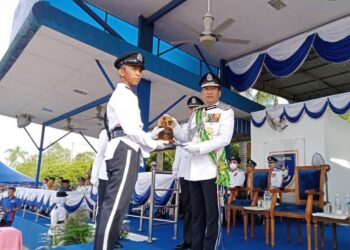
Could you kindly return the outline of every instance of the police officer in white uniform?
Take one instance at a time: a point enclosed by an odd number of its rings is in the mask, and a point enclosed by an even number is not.
[[[192,220],[191,203],[189,187],[189,182],[183,178],[185,177],[190,167],[190,162],[191,154],[178,145],[176,149],[175,159],[173,165],[173,170],[172,168],[174,178],[179,178],[180,182],[181,190],[180,197],[181,195],[181,202],[183,209],[184,220],[183,233],[183,237],[184,241],[180,244],[176,245],[175,249],[187,249],[191,248],[192,240]],[[199,98],[195,96],[191,96],[187,102],[188,111],[190,117],[193,111],[193,110],[199,107],[204,105],[203,101]],[[182,125],[182,130],[187,130],[188,123]]]
[[[51,221],[51,225],[63,224],[67,216],[67,212],[64,206],[66,199],[67,195],[68,196],[66,192],[60,192],[60,191],[56,193],[56,196],[55,201],[56,205],[52,210],[50,214]]]
[[[134,91],[134,89],[141,79],[144,68],[144,59],[141,53],[134,52],[120,57],[115,61],[114,65],[117,69],[121,82],[119,82],[110,99],[107,106],[107,116],[109,133],[111,138],[107,145],[105,155],[107,175],[108,179],[107,182],[105,196],[100,211],[99,225],[96,234],[94,245],[94,250],[109,250],[113,249],[116,235],[118,235],[123,221],[124,215],[132,195],[138,175],[138,169],[143,163],[143,158],[149,157],[149,152],[155,149],[162,149],[166,147],[167,142],[154,140],[159,131],[158,127],[152,134],[143,131],[143,124],[141,120],[138,98]]]
[[[224,147],[230,143],[233,134],[234,126],[234,115],[233,111],[230,107],[219,102],[221,91],[220,81],[217,77],[208,73],[202,77],[200,81],[201,89],[201,96],[206,106],[198,109],[191,115],[187,130],[181,130],[180,126],[175,126],[174,131],[175,138],[180,141],[185,141],[189,142],[183,148],[193,155],[191,157],[190,169],[184,178],[190,182],[190,193],[192,204],[192,227],[193,231],[192,236],[192,250],[210,250],[217,249],[220,240],[221,224],[219,218],[219,214],[220,206],[218,196],[218,187],[216,184],[216,179],[218,171],[219,159],[223,155]],[[215,162],[211,157],[216,156]],[[208,138],[204,140],[202,135]],[[226,165],[226,158],[224,160]]]
[[[241,160],[239,157],[231,157],[229,161],[230,175],[230,187],[241,187],[244,185],[245,179],[245,174],[243,170],[242,170],[240,166]]]
[[[80,192],[88,193],[86,192],[88,192],[88,186],[85,185],[85,183],[86,179],[84,177],[80,176],[77,178],[79,186],[77,187],[75,191]]]
[[[267,158],[268,162],[268,165],[271,170],[272,168],[271,179],[271,185],[270,183],[271,188],[280,188],[282,187],[283,179],[283,171],[282,171],[276,167],[278,161],[279,160],[272,156],[268,156]]]

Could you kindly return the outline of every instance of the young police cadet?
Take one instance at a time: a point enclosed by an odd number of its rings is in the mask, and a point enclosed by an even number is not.
[[[201,96],[206,106],[196,110],[192,115],[189,121],[187,130],[181,130],[180,126],[174,127],[174,133],[176,140],[189,142],[183,148],[191,153],[191,158],[190,167],[185,178],[190,184],[190,191],[192,206],[192,226],[193,230],[192,237],[192,250],[212,250],[218,248],[221,228],[220,223],[219,212],[220,206],[218,196],[218,185],[229,186],[229,176],[224,147],[230,143],[234,128],[234,115],[233,111],[230,107],[219,102],[219,98],[221,94],[220,82],[217,77],[208,73],[200,81],[201,89]]]
[[[191,248],[192,240],[192,218],[191,203],[189,187],[189,182],[184,179],[188,170],[189,172],[190,164],[190,160],[191,156],[190,153],[185,150],[181,147],[177,145],[176,150],[175,159],[173,165],[173,174],[174,178],[179,178],[180,182],[181,190],[181,194],[180,192],[182,202],[184,219],[183,237],[184,241],[176,246],[175,249],[186,249]],[[188,111],[190,116],[196,108],[204,105],[203,101],[199,98],[195,96],[191,96],[187,102]],[[188,123],[182,125],[182,130],[187,130]]]
[[[142,54],[138,53],[130,53],[117,59],[114,64],[118,71],[121,82],[117,86],[110,99],[107,106],[107,111],[108,128],[111,138],[107,145],[105,156],[108,179],[106,186],[105,196],[102,205],[95,239],[94,250],[112,250],[115,242],[115,238],[119,233],[123,221],[124,215],[128,205],[137,180],[139,167],[142,163],[143,158],[149,157],[149,152],[155,149],[163,149],[167,142],[153,140],[160,130],[158,128],[153,131],[152,135],[143,131],[143,124],[141,120],[140,112],[137,95],[135,94],[134,89],[141,79],[142,73],[144,69],[144,59]]]

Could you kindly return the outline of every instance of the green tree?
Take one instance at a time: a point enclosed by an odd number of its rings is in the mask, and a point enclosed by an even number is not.
[[[26,157],[28,154],[26,151],[22,150],[22,148],[18,145],[14,147],[16,148],[10,149],[8,149],[4,152],[8,154],[8,156],[6,159],[7,163],[12,167],[16,168],[17,164],[22,161],[23,163],[26,159]]]
[[[38,156],[36,155],[29,155],[24,162],[20,163],[16,166],[16,170],[30,177],[35,178],[36,174],[36,170],[37,166]]]
[[[260,104],[264,105],[265,106],[275,106],[279,104],[278,99],[278,97],[274,95],[265,92],[259,91],[258,91],[253,98],[253,100]]]
[[[171,149],[173,150],[165,150],[163,151],[164,155],[163,160],[163,170],[169,171],[173,170],[172,169],[173,162],[175,158],[175,150]],[[151,167],[151,163],[157,159],[157,154],[156,152],[152,152],[147,160],[146,165],[146,171],[150,171]]]
[[[233,156],[238,157],[239,155],[239,143],[237,143],[231,142],[230,145],[230,156],[227,157],[229,158]]]
[[[74,159],[74,161],[92,162],[93,162],[96,155],[94,152],[83,152],[78,154],[77,154]]]

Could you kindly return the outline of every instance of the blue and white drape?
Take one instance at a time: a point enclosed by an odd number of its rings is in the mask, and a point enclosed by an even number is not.
[[[20,201],[21,205],[25,206],[29,209],[37,209],[45,211],[50,212],[56,204],[55,200],[57,191],[49,190],[37,189],[17,187],[15,195]],[[94,206],[96,202],[96,195],[89,193],[78,192],[72,191],[74,192],[67,192],[68,196],[64,205],[68,213],[72,213],[81,208],[87,209],[93,211]],[[2,197],[8,195],[5,193],[2,195],[0,195],[0,201]]]
[[[305,114],[314,119],[320,118],[324,114],[328,106],[335,114],[343,114],[347,112],[350,108],[350,92],[341,94],[335,95],[298,103],[286,105],[281,105],[275,108],[260,111],[251,113],[252,120],[252,124],[256,127],[261,127],[265,122],[267,118],[267,114],[273,118],[281,118],[285,117],[289,122],[294,123],[298,122],[303,115]]]
[[[143,173],[139,173],[137,182],[135,188],[135,190],[132,196],[132,201],[134,204],[141,205],[145,204],[148,200],[151,194],[151,186],[152,172],[145,172]],[[167,174],[156,174],[155,185],[155,189],[173,189],[175,185],[175,180],[171,175]],[[154,204],[157,205],[166,205],[171,197],[173,190],[167,191],[155,191]]]
[[[225,70],[228,82],[238,91],[242,92],[247,90],[254,85],[259,76],[263,66],[275,77],[287,77],[297,71],[307,57],[312,46],[320,58],[330,63],[344,63],[350,61],[350,16],[328,24],[313,31],[292,38],[275,45],[263,51],[252,54],[228,63]]]

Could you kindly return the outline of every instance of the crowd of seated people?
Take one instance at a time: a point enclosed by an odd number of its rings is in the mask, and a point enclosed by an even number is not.
[[[43,179],[41,188],[43,189],[50,190],[54,190],[62,192],[74,191],[88,193],[91,191],[92,185],[90,182],[90,178],[88,177],[83,177],[81,176],[77,178],[77,186],[71,185],[71,181],[69,179],[65,179],[62,177],[58,177],[56,183],[56,178],[52,177],[48,177],[44,179]]]

